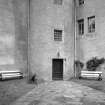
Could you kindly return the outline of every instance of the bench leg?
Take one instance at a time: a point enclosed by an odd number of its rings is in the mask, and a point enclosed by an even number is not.
[[[98,78],[98,81],[101,81],[102,79],[103,78]]]

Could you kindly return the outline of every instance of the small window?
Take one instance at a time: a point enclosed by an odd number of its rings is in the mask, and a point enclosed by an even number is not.
[[[79,5],[83,5],[84,4],[84,0],[79,0]]]
[[[54,0],[54,4],[61,5],[62,5],[62,0]]]
[[[80,19],[79,21],[78,19],[78,31],[79,35],[83,35],[84,33],[84,19]]]
[[[57,41],[62,41],[62,30],[54,29],[54,40]]]
[[[88,32],[90,33],[95,32],[95,16],[91,16],[93,17],[88,17]]]

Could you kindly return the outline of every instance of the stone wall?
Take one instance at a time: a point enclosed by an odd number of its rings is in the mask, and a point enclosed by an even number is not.
[[[77,20],[83,18],[84,18],[84,24],[85,28],[84,26],[85,31],[83,36],[79,36],[77,32],[77,59],[78,59],[84,62],[85,63],[93,57],[94,57],[98,56],[96,57],[100,58],[104,57],[105,59],[105,27],[104,29],[105,25],[105,0],[85,0],[85,1],[84,5],[79,7],[77,4]],[[95,32],[93,33],[88,33],[88,22],[87,18],[91,16],[95,16]],[[103,74],[103,78],[105,78],[105,68],[102,69]],[[78,29],[77,27],[77,31],[78,33]]]
[[[13,0],[12,4],[13,6],[13,10],[15,25],[15,60],[17,68],[20,68],[22,71],[27,72],[27,67],[28,51],[28,0]]]
[[[79,36],[77,32],[77,47],[78,45],[77,52],[77,58],[81,59],[82,61],[86,61],[90,59],[92,57],[96,56],[100,58],[101,57],[105,57],[105,34],[104,36],[105,31],[104,26],[105,28],[105,5],[104,7],[105,1],[103,0],[85,0],[85,1],[84,5],[79,7],[78,5],[77,8],[77,20],[83,18],[84,18],[84,26],[85,30],[83,31],[85,31],[83,36]],[[95,16],[95,32],[93,33],[88,33],[88,22],[87,18],[93,16]],[[77,31],[78,33],[78,29],[77,27]]]
[[[27,1],[25,0],[0,0],[0,68],[1,70],[10,69],[19,69],[24,71],[25,73],[27,66]]]
[[[73,68],[74,56],[74,28],[73,5],[73,1],[71,0],[64,0],[62,5],[58,5],[53,3],[53,0],[31,0],[30,19],[30,34],[29,43],[30,41],[29,47],[30,71],[33,75],[35,73],[40,77],[45,80],[52,80],[52,59],[57,58],[58,58],[57,54],[59,53],[59,59],[64,59],[64,78],[65,80],[68,79],[73,76],[73,72],[74,72]],[[63,30],[63,41],[60,42],[54,41],[54,29],[59,29]]]

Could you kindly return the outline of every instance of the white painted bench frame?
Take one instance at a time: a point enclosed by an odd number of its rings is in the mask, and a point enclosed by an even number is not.
[[[99,80],[102,80],[102,71],[81,71],[79,79],[80,78],[95,78]]]
[[[23,78],[23,73],[22,73],[18,70],[11,71],[9,70],[10,71],[4,70],[2,71],[0,71],[0,80],[3,80],[16,78]]]

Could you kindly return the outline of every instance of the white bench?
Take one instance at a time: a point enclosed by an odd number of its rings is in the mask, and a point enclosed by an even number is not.
[[[81,71],[79,78],[90,78],[88,79],[93,78],[100,80],[102,80],[102,71]]]
[[[18,70],[12,70],[14,71],[7,70],[9,71],[6,70],[2,70],[4,71],[0,71],[0,80],[3,80],[16,78],[23,78],[23,73],[22,73]]]

